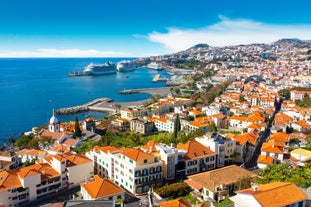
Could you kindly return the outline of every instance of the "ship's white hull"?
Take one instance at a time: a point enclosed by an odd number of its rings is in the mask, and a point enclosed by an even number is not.
[[[118,62],[118,63],[116,67],[118,72],[129,72],[135,70],[136,68],[137,67],[135,63],[130,61],[122,61]]]

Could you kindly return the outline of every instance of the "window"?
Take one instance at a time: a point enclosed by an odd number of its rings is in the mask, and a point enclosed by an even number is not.
[[[129,162],[133,164],[133,160],[131,159],[129,159]]]
[[[147,159],[146,160],[145,158],[144,163],[147,163]]]

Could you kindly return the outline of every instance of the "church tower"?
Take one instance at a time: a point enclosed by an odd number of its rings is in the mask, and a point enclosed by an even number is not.
[[[49,131],[52,132],[60,132],[60,127],[59,122],[57,118],[55,116],[54,109],[53,111],[53,115],[50,119],[49,124]]]

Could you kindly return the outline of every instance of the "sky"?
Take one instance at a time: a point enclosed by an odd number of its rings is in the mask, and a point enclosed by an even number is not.
[[[212,46],[224,46],[254,43],[271,43],[282,38],[297,38],[305,40],[311,40],[311,0],[305,0],[287,1],[281,0],[259,1],[241,0],[230,1],[226,0],[221,1],[197,0],[188,1],[184,0],[26,0],[0,0],[0,57],[146,57],[154,55],[163,55],[185,50],[199,43],[206,43]]]

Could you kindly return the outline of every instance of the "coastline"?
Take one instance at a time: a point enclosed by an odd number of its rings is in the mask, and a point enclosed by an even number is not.
[[[109,116],[115,113],[117,109],[116,108],[117,104],[121,106],[120,109],[125,109],[130,106],[136,106],[143,105],[146,101],[150,101],[152,99],[150,98],[142,100],[127,102],[116,102],[111,99],[106,97],[102,97],[102,98],[95,99],[87,103],[82,105],[64,108],[59,109],[55,110],[55,113],[61,115],[73,114],[86,111],[95,111],[104,112],[108,113],[108,117]],[[169,94],[171,90],[171,87],[161,87],[159,88],[152,88],[134,89],[130,89],[127,91],[133,91],[136,93],[146,93],[152,95],[150,96],[154,95],[159,94],[157,95],[163,96]],[[129,95],[132,93],[124,93],[124,95]]]

